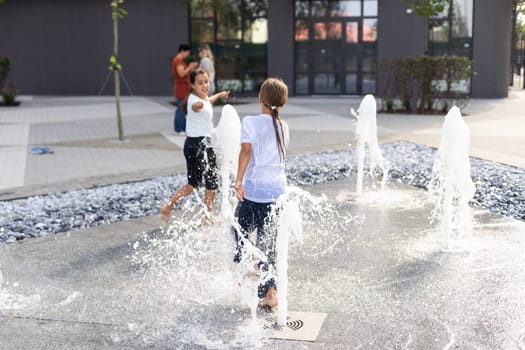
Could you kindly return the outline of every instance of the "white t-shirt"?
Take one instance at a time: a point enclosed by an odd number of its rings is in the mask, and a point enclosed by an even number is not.
[[[256,116],[247,116],[242,120],[241,135],[241,143],[251,143],[251,157],[244,176],[245,198],[251,201],[262,203],[266,203],[275,202],[286,190],[285,158],[281,159],[277,143],[272,117],[267,114],[261,114]],[[289,131],[287,125],[283,122],[284,141],[283,141],[285,151],[289,141]],[[281,136],[280,129],[278,134]]]
[[[202,69],[208,72],[208,77],[210,82],[213,82],[215,78],[215,70],[214,65],[211,60],[207,57],[203,57],[200,62],[199,69]]]
[[[191,93],[188,98],[188,102],[187,109],[188,113],[186,117],[186,132],[187,136],[192,137],[212,137],[213,123],[212,119],[213,117],[213,109],[211,104],[208,99],[205,100]],[[199,101],[203,102],[204,106],[199,112],[195,112],[192,107],[194,103]]]

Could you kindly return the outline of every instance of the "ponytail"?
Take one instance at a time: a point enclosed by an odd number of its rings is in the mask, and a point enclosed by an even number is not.
[[[283,123],[279,116],[278,110],[279,109],[274,106],[270,106],[272,119],[278,148],[281,161],[285,158],[286,154],[285,143],[285,139],[283,127]],[[279,131],[280,129],[280,133],[279,135]]]
[[[271,113],[276,139],[280,158],[282,162],[286,155],[285,142],[284,123],[279,116],[279,109],[287,103],[288,93],[288,88],[281,79],[275,78],[267,78],[261,86],[259,94],[259,100],[265,107],[271,111]]]

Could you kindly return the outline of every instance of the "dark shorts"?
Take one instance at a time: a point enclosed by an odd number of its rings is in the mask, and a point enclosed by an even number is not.
[[[205,137],[187,137],[184,146],[184,155],[186,159],[187,169],[187,177],[188,183],[195,188],[198,188],[202,186],[204,177],[205,188],[209,190],[216,190],[218,187],[218,181],[216,155],[211,145],[210,139]]]
[[[256,240],[255,245],[260,251],[264,253],[267,259],[266,263],[262,263],[258,266],[264,271],[269,271],[271,265],[273,271],[276,271],[275,263],[276,261],[276,244],[278,220],[279,210],[275,208],[275,203],[258,203],[245,199],[237,204],[235,215],[241,232],[238,232],[236,228],[232,226],[232,233],[236,243],[233,260],[238,263],[242,260],[244,243],[241,236],[248,241],[251,232],[256,230]],[[272,275],[268,280],[258,286],[258,297],[263,299],[267,292],[268,288],[277,288],[275,280]]]

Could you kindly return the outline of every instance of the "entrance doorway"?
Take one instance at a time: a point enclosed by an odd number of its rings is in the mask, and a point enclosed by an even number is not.
[[[329,94],[337,95],[344,94],[360,95],[368,93],[375,93],[376,87],[377,45],[377,2],[356,0],[355,1],[335,2],[331,12],[325,9],[320,13],[314,8],[315,2],[300,1],[296,7],[295,34],[295,91],[296,95]],[[348,2],[348,7],[342,6]]]

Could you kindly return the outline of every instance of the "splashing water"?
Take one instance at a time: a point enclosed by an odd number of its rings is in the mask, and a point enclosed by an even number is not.
[[[332,237],[333,225],[348,225],[354,221],[352,217],[341,220],[342,215],[324,197],[318,198],[296,187],[289,187],[285,195],[280,198],[276,206],[280,209],[276,241],[276,263],[266,271],[259,271],[260,262],[268,262],[268,258],[255,244],[253,234],[246,239],[241,235],[242,244],[242,260],[236,264],[233,259],[236,244],[231,231],[233,227],[240,228],[233,216],[234,192],[230,191],[231,177],[236,174],[238,154],[240,147],[240,119],[235,109],[230,105],[225,105],[222,111],[220,120],[215,131],[215,149],[217,153],[221,186],[217,199],[221,199],[221,221],[213,225],[202,225],[200,218],[205,206],[196,190],[194,200],[186,200],[177,208],[181,209],[166,232],[159,231],[143,235],[143,239],[132,244],[134,252],[130,260],[137,266],[150,290],[149,297],[161,299],[168,310],[179,310],[172,314],[156,316],[150,323],[162,330],[155,333],[171,339],[170,333],[184,334],[182,338],[175,334],[175,338],[183,339],[186,343],[203,344],[211,348],[228,348],[240,346],[260,347],[265,336],[263,324],[257,316],[258,286],[272,278],[276,281],[278,292],[277,325],[286,326],[288,303],[288,249],[300,249],[314,262],[328,254],[344,240]],[[214,318],[212,310],[208,317],[205,310],[221,309],[231,307],[230,320],[221,324],[232,326],[212,331],[200,328],[209,323],[207,317]],[[173,319],[184,319],[176,324],[190,324],[190,329],[177,327],[167,332],[161,329],[173,324]],[[308,233],[303,235],[302,224],[309,226]],[[249,307],[248,315],[242,312],[242,307]],[[301,245],[306,240],[309,244]]]
[[[356,193],[362,193],[363,177],[365,157],[365,149],[368,145],[369,157],[369,169],[372,174],[378,167],[382,172],[381,188],[383,188],[387,178],[387,170],[384,164],[382,154],[378,144],[377,134],[376,107],[376,101],[372,94],[367,94],[360,103],[357,113],[351,108],[351,112],[358,120],[356,132],[357,140],[356,150],[358,163],[357,172]]]
[[[440,145],[433,165],[432,176],[429,186],[430,192],[437,197],[437,205],[433,213],[440,221],[443,249],[448,247],[450,238],[453,233],[467,238],[471,236],[472,230],[472,222],[469,204],[475,193],[475,186],[471,178],[471,172],[469,156],[469,145],[470,139],[468,127],[464,121],[458,106],[452,106],[445,118],[442,128]]]
[[[156,314],[154,319],[147,320],[153,341],[156,333],[170,339],[179,339],[182,335],[191,343],[207,344],[211,348],[229,348],[241,345],[258,347],[262,345],[267,334],[263,328],[264,321],[256,313],[258,285],[266,279],[274,277],[277,283],[279,305],[277,311],[278,325],[285,325],[288,306],[289,283],[293,290],[302,279],[295,280],[288,273],[288,257],[293,261],[308,256],[307,263],[316,265],[343,243],[344,238],[334,236],[333,232],[350,232],[355,220],[350,214],[342,214],[336,206],[328,202],[324,196],[316,197],[296,187],[291,187],[280,201],[281,209],[276,247],[277,255],[275,272],[270,269],[270,274],[248,275],[255,262],[266,260],[263,252],[248,241],[244,243],[247,253],[239,265],[233,262],[234,243],[229,222],[205,226],[190,212],[198,210],[199,204],[194,201],[184,209],[190,213],[177,214],[171,230],[166,232],[145,233],[141,240],[132,244],[134,252],[130,258],[147,285],[149,298],[162,300],[163,308],[172,311],[164,316]],[[215,323],[208,320],[219,317],[225,319],[220,322],[222,328],[202,328]],[[229,308],[231,312],[224,312],[224,308]]]
[[[288,292],[288,255],[289,237],[294,235],[300,237],[303,235],[302,226],[302,220],[298,202],[292,198],[301,195],[301,190],[295,187],[289,187],[285,195],[281,197],[277,205],[282,207],[282,211],[279,220],[279,225],[276,243],[276,258],[277,276],[276,281],[278,289],[278,313],[277,324],[285,327],[287,318],[288,304],[287,296]]]
[[[222,195],[221,212],[221,216],[225,221],[233,217],[233,212],[230,198],[235,196],[230,194],[230,177],[236,175],[237,170],[238,156],[240,148],[240,139],[241,125],[239,115],[233,106],[228,104],[223,107],[220,120],[215,130],[216,140],[216,148],[219,161],[219,172],[221,180],[221,191]]]
[[[4,281],[2,273],[0,269],[0,310],[18,310],[27,308],[40,302],[40,296],[38,295],[25,296],[12,293],[6,288],[11,284],[7,281]],[[15,288],[19,285],[16,283],[12,283],[11,286]]]

